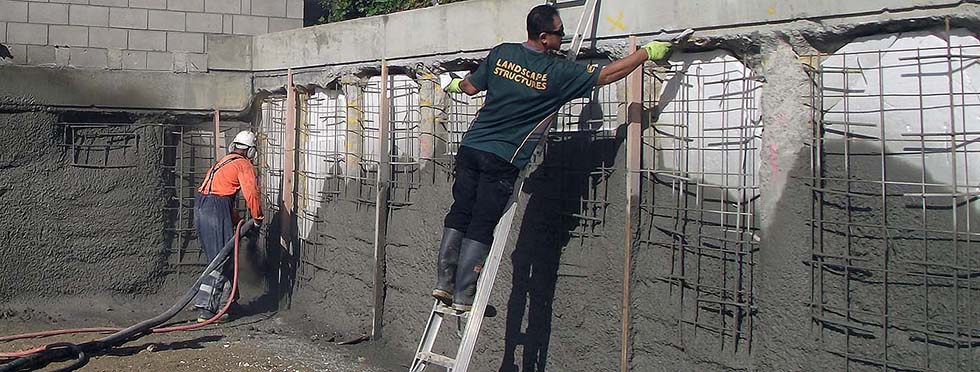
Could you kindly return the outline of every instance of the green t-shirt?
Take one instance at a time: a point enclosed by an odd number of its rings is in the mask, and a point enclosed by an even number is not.
[[[570,100],[589,96],[596,85],[601,67],[579,64],[557,56],[535,51],[519,43],[505,43],[495,47],[479,65],[476,71],[467,77],[470,83],[478,89],[487,91],[484,105],[479,111],[476,118],[462,140],[461,145],[492,153],[522,169],[528,162],[543,132],[544,120]]]

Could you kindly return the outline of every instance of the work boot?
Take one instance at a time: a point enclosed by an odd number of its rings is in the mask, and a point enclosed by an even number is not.
[[[457,264],[459,256],[461,239],[462,240],[465,233],[445,226],[438,255],[437,270],[437,282],[435,288],[432,292],[432,296],[447,306],[452,304],[454,286]]]
[[[217,315],[217,313],[211,311],[206,309],[199,309],[198,316],[196,323],[204,323]],[[228,321],[230,317],[228,313],[220,315],[222,316],[218,318],[212,323],[223,323]]]
[[[466,312],[471,310],[476,292],[477,281],[488,256],[490,249],[489,245],[476,241],[468,239],[463,239],[460,248],[459,268],[456,273],[456,282],[452,308],[458,311]]]

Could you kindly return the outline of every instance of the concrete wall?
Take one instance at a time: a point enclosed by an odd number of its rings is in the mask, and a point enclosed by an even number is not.
[[[691,325],[691,298],[683,299],[664,272],[669,255],[642,245],[651,242],[667,243],[685,239],[661,229],[678,218],[642,219],[634,235],[645,234],[643,244],[625,232],[625,171],[621,138],[559,138],[538,158],[522,200],[491,302],[498,310],[497,317],[486,321],[473,366],[474,371],[615,370],[618,363],[623,246],[629,241],[635,255],[631,352],[633,370],[882,370],[874,360],[852,360],[835,353],[836,341],[825,343],[818,337],[825,331],[833,341],[853,332],[816,322],[811,311],[812,259],[810,215],[812,192],[808,142],[812,132],[811,78],[799,55],[831,52],[855,37],[905,30],[941,28],[947,16],[954,26],[980,31],[980,7],[970,1],[855,1],[839,0],[776,2],[760,0],[728,1],[605,1],[597,29],[597,49],[614,57],[624,56],[625,34],[636,33],[648,38],[659,31],[695,27],[708,40],[703,49],[726,49],[766,81],[759,92],[763,126],[757,207],[760,230],[751,268],[752,310],[734,317],[750,319],[751,341],[724,338],[729,326],[714,330]],[[380,60],[386,57],[398,71],[415,72],[416,66],[483,56],[483,51],[497,43],[523,39],[523,16],[536,0],[475,0],[468,2],[309,28],[255,36],[215,35],[206,40],[209,66],[244,72],[177,75],[165,72],[63,72],[21,67],[0,69],[0,81],[19,79],[16,84],[0,84],[0,94],[29,96],[24,104],[204,110],[214,106],[242,110],[256,91],[282,89],[286,67],[297,67],[297,82],[324,86],[349,73],[375,74]],[[320,207],[312,233],[318,244],[298,246],[292,268],[292,310],[316,320],[309,326],[353,336],[369,331],[373,218],[372,171],[345,182]],[[410,358],[425,320],[442,216],[450,205],[451,157],[425,159],[426,166],[396,177],[416,177],[400,183],[412,197],[390,214],[384,347],[402,359]],[[51,180],[75,179],[88,173],[47,164],[59,161],[55,149],[30,142],[57,120],[52,114],[31,112],[0,117],[11,126],[33,123],[13,138],[0,166],[16,170],[8,183],[25,182],[40,170]],[[583,211],[572,199],[593,198],[590,186],[606,189],[605,221],[596,235],[572,239],[576,229],[566,219]],[[97,194],[107,189],[125,193],[146,196],[144,204],[156,206],[157,188],[141,177],[139,186],[115,187],[115,183],[135,175],[124,174],[72,185],[69,191]],[[17,197],[14,208],[26,215],[51,207],[26,184],[0,194],[0,198]],[[643,189],[643,201],[657,205],[697,204],[678,197],[668,184]],[[885,325],[885,338],[873,333],[875,347],[895,342],[922,344],[906,331]],[[50,28],[67,24],[31,23],[29,13],[25,22],[5,22],[1,35],[10,44],[10,24],[41,25],[46,41],[31,45],[49,48]],[[98,198],[67,202],[82,212],[100,210],[126,216],[126,211],[101,207]],[[26,249],[34,235],[14,236],[0,236],[19,248],[0,252],[35,257]],[[54,237],[90,234],[72,213],[67,226]],[[18,266],[0,266],[5,283],[27,274]],[[158,278],[142,276],[130,288],[139,291]],[[595,171],[599,165],[612,174],[600,180],[582,174]],[[35,230],[39,224],[8,220],[1,224]],[[563,11],[569,29],[576,22],[575,8]],[[153,254],[130,263],[161,265]],[[954,367],[976,371],[976,357]],[[158,226],[155,221],[137,225],[149,234]],[[52,294],[35,279],[30,290]],[[956,350],[977,354],[969,339],[969,350],[956,341]],[[724,322],[734,316],[722,309],[715,319]],[[726,285],[733,274],[724,272],[715,278]],[[36,154],[40,162],[23,160],[21,154]],[[189,14],[194,10],[158,8]],[[874,173],[874,164],[859,167]],[[350,113],[366,108],[352,104]],[[50,243],[60,251],[73,248]],[[6,7],[25,2],[6,0]],[[20,29],[17,38],[31,37]],[[18,16],[5,10],[0,17]],[[61,22],[44,17],[37,22]]]
[[[4,170],[0,174],[0,200],[10,212],[0,216],[0,222],[8,226],[0,237],[0,243],[5,247],[0,255],[0,303],[15,299],[37,303],[37,298],[96,294],[147,295],[154,294],[170,272],[163,231],[167,224],[163,206],[160,156],[162,127],[148,125],[135,129],[127,128],[87,129],[88,134],[122,133],[131,130],[133,140],[125,141],[132,148],[115,150],[105,157],[109,165],[125,167],[103,169],[98,167],[70,166],[75,162],[85,162],[88,154],[84,151],[76,155],[66,147],[69,127],[59,122],[72,119],[40,111],[0,112],[0,127],[4,128],[0,161]],[[140,120],[138,124],[150,124],[154,122]],[[5,104],[9,96],[2,99]]]
[[[503,41],[520,41],[526,38],[524,21],[528,10],[542,2],[534,0],[472,0],[393,14],[258,36],[254,38],[254,69],[259,70],[374,61],[383,58],[394,60],[401,58],[486,50]],[[844,16],[959,4],[961,0],[885,0],[851,1],[834,0],[816,1],[726,0],[670,1],[623,0],[601,2],[600,17],[593,36],[597,38],[618,37],[631,34],[650,34],[662,31],[678,31],[690,28],[705,31],[749,25],[787,23],[800,19],[838,18]],[[562,10],[566,32],[573,30],[582,12],[582,6]]]
[[[712,1],[603,1],[595,49],[616,58],[624,56],[625,34],[639,34],[646,39],[661,31],[695,27],[707,42],[696,51],[725,49],[765,81],[758,93],[762,126],[754,216],[758,223],[745,273],[726,269],[730,263],[702,268],[702,254],[686,251],[688,262],[652,245],[687,245],[713,226],[712,221],[643,212],[630,237],[625,232],[624,150],[618,139],[605,146],[595,138],[552,140],[532,169],[530,186],[522,190],[521,204],[491,299],[499,314],[485,322],[471,369],[480,371],[617,370],[623,246],[629,238],[634,254],[630,356],[633,371],[682,370],[882,370],[901,359],[909,369],[976,370],[976,348],[933,344],[891,323],[870,334],[851,335],[861,325],[849,324],[837,328],[816,318],[810,307],[822,294],[813,292],[812,193],[809,142],[813,134],[812,78],[800,55],[832,52],[856,37],[923,29],[942,30],[945,20],[976,33],[980,28],[980,8],[971,1]],[[285,68],[293,67],[297,83],[325,86],[350,73],[375,74],[381,58],[400,71],[421,75],[416,67],[482,57],[483,51],[499,42],[522,40],[524,14],[537,1],[474,1],[255,37],[252,47],[255,89],[273,91],[284,87]],[[353,336],[369,331],[373,216],[371,189],[352,180],[338,187],[339,192],[320,206],[313,233],[318,243],[301,247],[293,307],[318,321],[316,326]],[[450,206],[451,160],[437,157],[425,160],[410,205],[400,206],[390,214],[384,345],[407,360],[417,344],[431,301],[426,295],[431,286],[442,216]],[[561,199],[599,185],[609,190],[601,234],[569,240],[575,231],[562,217],[581,213]],[[750,297],[744,313],[700,301],[697,286],[723,288],[747,277]],[[647,177],[641,201],[662,209],[684,204],[689,212],[705,208],[693,194],[685,196],[669,183],[656,184]],[[896,356],[913,347],[937,355],[964,353],[963,360]],[[594,171],[600,162],[609,166],[613,175],[601,181],[579,175]],[[919,316],[869,299],[875,311],[900,311],[893,316]],[[839,276],[872,287],[879,280],[845,272]],[[574,9],[563,10],[567,31],[578,19]],[[970,327],[976,327],[975,309],[959,313],[971,319]],[[885,355],[878,360],[860,359],[852,354]],[[878,246],[855,242],[868,250],[882,254]],[[659,108],[651,100],[646,108],[653,114]],[[672,224],[683,224],[685,230],[671,231]],[[710,280],[692,285],[693,276]],[[945,295],[936,302],[950,302],[954,296]],[[847,304],[862,307],[864,297]],[[863,165],[866,174],[881,170]],[[736,261],[725,255],[714,261]],[[903,295],[899,301],[909,301],[915,295]],[[862,344],[857,349],[840,340]],[[373,180],[373,172],[358,175]]]
[[[247,36],[303,27],[303,0],[297,0],[2,0],[0,4],[0,43],[9,49],[13,64],[70,66],[82,68],[90,68],[186,72],[207,71],[209,65],[207,53],[212,35],[239,35],[246,40]]]

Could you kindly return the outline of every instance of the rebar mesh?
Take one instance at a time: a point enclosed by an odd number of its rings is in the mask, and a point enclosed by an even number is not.
[[[389,101],[391,117],[389,121],[391,138],[390,153],[390,160],[392,176],[389,199],[391,208],[401,208],[411,206],[413,202],[412,198],[415,191],[419,188],[421,181],[421,132],[420,127],[421,121],[419,84],[407,76],[401,75],[392,75],[389,80]]]
[[[586,245],[587,238],[604,236],[607,213],[611,197],[615,197],[615,191],[610,189],[609,179],[616,170],[616,159],[622,140],[616,136],[617,119],[620,108],[625,107],[617,92],[617,84],[611,84],[595,89],[591,97],[574,100],[562,106],[558,111],[553,129],[544,140],[545,142],[530,161],[536,169],[530,177],[528,189],[537,198],[549,199],[546,205],[557,205],[560,209],[560,227],[568,234],[569,240],[556,242],[561,245],[573,241]],[[543,187],[548,191],[536,193],[538,187]]]
[[[257,135],[260,139],[259,144],[260,167],[258,173],[260,180],[260,186],[263,196],[263,205],[268,207],[270,216],[278,212],[282,198],[280,194],[282,183],[285,138],[286,104],[286,97],[280,95],[267,97],[262,101],[257,126]]]
[[[208,171],[215,162],[215,138],[213,124],[209,122],[198,125],[162,125],[160,146],[161,156],[161,167],[164,173],[164,191],[167,196],[164,212],[170,222],[164,231],[170,238],[170,261],[171,267],[176,276],[175,284],[180,285],[196,275],[205,262],[204,254],[197,240],[193,211],[196,194]],[[219,129],[219,155],[226,153],[225,138],[233,135],[244,128],[238,122],[221,122]],[[236,208],[240,213],[246,210],[244,201],[240,200]]]
[[[980,254],[972,241],[980,237],[976,214],[980,170],[973,169],[980,161],[974,117],[980,116],[980,97],[973,83],[980,75],[976,60],[980,52],[980,41],[964,32],[955,32],[942,38],[927,34],[910,34],[897,37],[884,47],[846,47],[833,56],[811,56],[813,122],[812,287],[810,305],[819,340],[831,362],[827,369],[842,370],[974,371],[980,368],[978,349],[980,345],[980,311],[976,304],[980,298]]]
[[[460,93],[449,94],[450,101],[448,109],[448,119],[442,123],[445,133],[447,133],[445,155],[455,156],[458,151],[463,136],[473,121],[476,117],[478,112],[485,102],[486,92],[481,92],[476,95],[470,96]]]
[[[594,89],[592,96],[588,98],[581,98],[573,100],[563,106],[558,112],[553,132],[563,132],[613,130],[622,123],[618,116],[619,109],[622,103],[619,99],[617,89],[620,84],[612,83]]]
[[[670,301],[676,303],[674,328],[682,344],[693,343],[698,338],[709,340],[721,350],[748,350],[751,341],[755,304],[753,270],[759,241],[755,201],[759,196],[758,173],[761,121],[758,109],[760,83],[742,63],[723,52],[675,55],[669,68],[646,68],[644,72],[644,106],[653,110],[651,125],[643,131],[640,217],[642,229],[638,242],[641,249],[653,249],[658,261],[666,262],[651,276],[669,286]]]
[[[197,236],[193,220],[194,216],[193,212],[196,190],[206,175],[207,171],[214,161],[214,141],[213,132],[179,126],[166,128],[164,150],[169,155],[164,157],[164,170],[169,173],[171,182],[165,186],[172,196],[166,207],[172,218],[172,227],[167,231],[172,232],[174,239],[170,253],[172,266],[178,277],[177,282],[181,282],[185,275],[192,275],[204,261],[203,252],[197,240]]]
[[[58,129],[62,136],[61,146],[63,150],[64,157],[70,166],[85,168],[131,168],[136,166],[135,159],[138,153],[140,137],[135,131],[135,125],[130,123],[68,123],[64,122],[58,124]]]

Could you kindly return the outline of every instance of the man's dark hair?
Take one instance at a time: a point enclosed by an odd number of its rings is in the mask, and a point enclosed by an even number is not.
[[[541,32],[550,32],[554,31],[554,17],[558,16],[559,14],[558,10],[551,5],[543,4],[533,8],[529,13],[527,17],[527,30],[529,39],[536,39]]]

